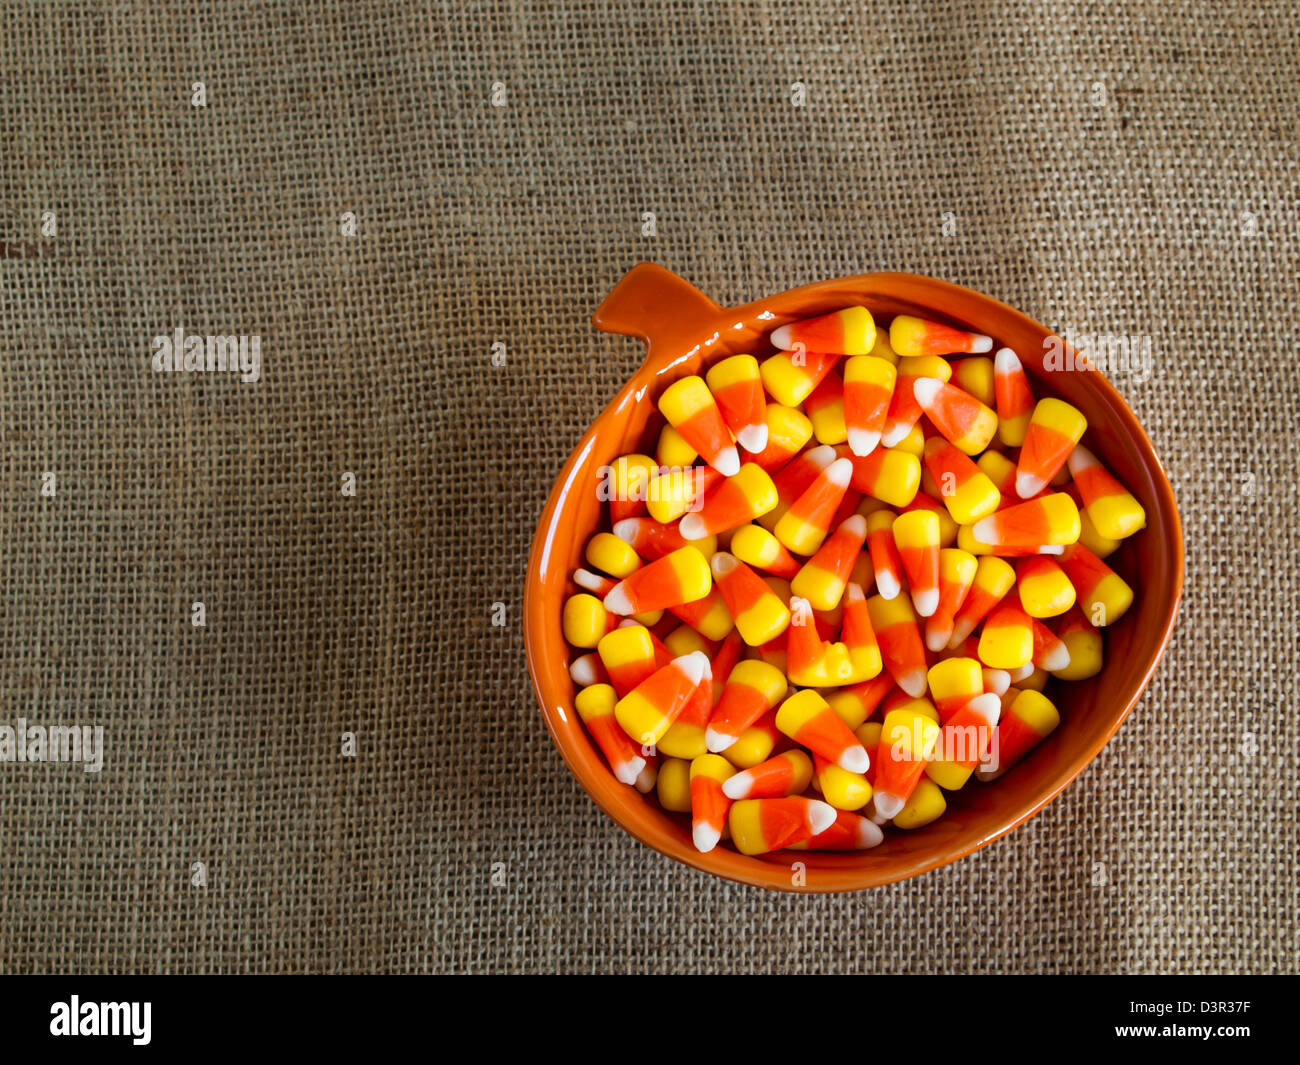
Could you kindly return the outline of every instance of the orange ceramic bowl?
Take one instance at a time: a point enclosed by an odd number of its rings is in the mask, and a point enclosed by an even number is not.
[[[647,359],[580,440],[553,486],[532,544],[525,592],[525,642],[529,667],[546,726],[579,782],[610,817],[643,843],[692,867],[733,880],[774,889],[822,892],[857,890],[902,880],[961,858],[1025,821],[1058,795],[1097,754],[1138,700],[1171,636],[1185,572],[1181,527],[1172,488],[1147,435],[1113,386],[1098,371],[1044,371],[1040,361],[1049,330],[995,299],[943,281],[899,273],[860,275],[811,285],[724,310],[682,279],[653,264],[639,264],[620,281],[593,317],[601,330],[642,337],[648,345]],[[909,313],[986,334],[1019,353],[1038,395],[1057,395],[1079,408],[1088,419],[1088,445],[1144,506],[1149,524],[1108,561],[1136,590],[1134,607],[1106,632],[1104,669],[1088,681],[1053,684],[1062,725],[1006,776],[988,785],[974,783],[948,797],[948,811],[933,824],[910,832],[887,828],[885,842],[868,852],[783,852],[748,858],[723,844],[707,855],[695,851],[685,819],[662,811],[654,799],[616,781],[573,708],[575,689],[567,670],[571,654],[561,632],[562,604],[575,590],[570,574],[582,565],[586,540],[608,520],[595,491],[600,469],[627,452],[653,453],[659,419],[655,401],[665,387],[682,376],[702,373],[717,360],[742,351],[761,356],[772,350],[765,335],[781,324],[854,304],[866,305],[881,322]],[[790,865],[796,860],[804,865],[804,882],[796,886]]]

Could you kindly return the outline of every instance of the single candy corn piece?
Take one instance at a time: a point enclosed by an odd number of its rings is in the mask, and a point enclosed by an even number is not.
[[[655,461],[648,456],[634,453],[616,458],[609,468],[608,475],[602,485],[602,501],[607,498],[609,502],[611,523],[645,513],[648,485],[656,466]]]
[[[923,827],[938,819],[946,810],[946,800],[941,789],[931,780],[923,777],[917,784],[904,807],[892,820],[893,826],[900,829],[913,830]]]
[[[661,430],[656,447],[655,457],[658,467],[687,468],[693,466],[699,454],[671,424],[665,424]]]
[[[830,520],[849,486],[853,470],[851,462],[846,459],[836,459],[820,472],[812,483],[794,502],[772,530],[783,545],[796,554],[811,555],[819,548],[829,532]]]
[[[894,522],[892,531],[909,584],[913,603],[917,614],[927,618],[937,610],[939,598],[939,548],[940,530],[938,518],[931,512],[922,510],[901,513]]]
[[[871,620],[865,594],[860,585],[850,582],[847,586],[843,602],[843,621],[841,635],[841,642],[847,652],[852,671],[848,683],[857,684],[871,681],[880,675],[883,667],[883,659]]]
[[[691,797],[692,827],[692,840],[697,850],[704,854],[712,851],[720,841],[731,802],[723,790],[723,784],[736,772],[730,763],[717,754],[703,754],[693,759],[690,764],[689,780]]]
[[[783,633],[790,622],[789,610],[759,575],[730,553],[718,552],[713,556],[710,565],[725,604],[743,641],[750,646],[758,646],[769,642]]]
[[[778,502],[777,490],[769,474],[755,464],[745,463],[734,477],[727,478],[709,492],[698,510],[684,515],[679,524],[681,535],[688,541],[698,541],[745,524],[775,508]]]
[[[562,616],[562,631],[566,640],[576,648],[595,648],[603,636],[617,627],[618,621],[596,597],[585,593],[578,593],[568,598],[564,605]]]
[[[1006,558],[1016,558],[1039,554],[1059,555],[1065,550],[1062,545],[1037,545],[1025,547],[1001,546],[991,546],[978,540],[974,535],[975,526],[971,525],[958,526],[958,535],[955,543],[959,548],[979,557],[990,555]]]
[[[653,674],[620,700],[615,706],[615,717],[622,728],[634,741],[645,746],[655,746],[686,707],[700,682],[710,676],[710,662],[702,652],[694,652],[674,660]]]
[[[1087,620],[1099,628],[1115,623],[1126,613],[1133,601],[1134,595],[1130,586],[1104,562],[1085,547],[1078,543],[1068,546],[1060,557],[1060,563],[1076,591],[1078,604]]]
[[[615,578],[621,579],[627,577],[641,566],[641,561],[629,544],[609,532],[601,532],[592,537],[585,549],[585,560],[595,568]]]
[[[655,560],[689,545],[697,548],[706,558],[716,550],[716,540],[710,538],[692,543],[681,536],[676,525],[662,524],[649,517],[636,517],[617,522],[613,527],[614,535],[628,543],[642,559]]]
[[[693,375],[676,381],[666,389],[660,397],[658,405],[665,418],[699,454],[707,464],[726,476],[734,476],[740,469],[739,457],[730,432],[714,399],[703,378]]]
[[[925,693],[927,684],[925,650],[912,606],[907,597],[898,596],[888,601],[878,594],[867,601],[870,620],[880,648],[885,668],[904,692],[913,697],[919,697]]]
[[[935,378],[921,377],[913,382],[913,392],[918,404],[941,434],[959,450],[968,455],[976,455],[986,449],[996,432],[997,414],[977,399],[956,386]]]
[[[1063,570],[1055,559],[1047,556],[1037,555],[1021,559],[1016,565],[1018,593],[1022,607],[1031,618],[1043,618],[1054,617],[1064,613],[1076,602],[1076,591]]]
[[[1033,639],[1032,620],[1024,612],[1015,596],[1007,596],[989,615],[984,624],[978,646],[980,661],[992,668],[1015,670],[1033,661]]]
[[[736,664],[710,717],[706,735],[706,744],[709,751],[716,753],[724,751],[737,742],[742,733],[775,707],[785,696],[788,686],[786,678],[780,670],[760,660],[745,660]]]
[[[843,400],[847,439],[853,455],[868,456],[880,442],[898,373],[890,362],[868,355],[851,357],[846,363],[843,381]]]
[[[633,785],[640,794],[648,794],[656,788],[660,759],[656,753],[650,752],[642,752],[642,756],[646,758],[646,764]]]
[[[771,333],[771,342],[777,349],[794,350],[799,346],[811,351],[822,351],[855,356],[869,354],[875,345],[877,330],[871,314],[866,307],[854,306],[842,310],[781,326]]]
[[[574,583],[585,591],[590,592],[602,601],[617,584],[617,580],[583,569],[574,571],[573,577]],[[632,615],[635,622],[650,627],[658,624],[663,616],[663,610],[653,610]]]
[[[826,803],[801,797],[789,796],[769,798],[740,800],[732,805],[729,816],[729,824],[733,843],[740,853],[751,856],[782,849],[813,837],[827,830],[835,821],[836,811]]]
[[[799,571],[790,583],[794,595],[808,600],[814,610],[831,610],[840,602],[853,567],[866,539],[867,519],[855,514],[843,522]]]
[[[610,679],[598,655],[591,652],[573,658],[569,670],[570,676],[577,688],[583,688],[598,684],[610,684]]]
[[[1060,717],[1055,705],[1040,693],[1033,691],[1020,691],[1003,711],[987,756],[976,772],[977,778],[984,782],[997,779],[1020,760],[1059,725]]]
[[[815,437],[819,443],[832,445],[844,443],[847,437],[842,379],[831,369],[804,402],[802,407],[812,423]]]
[[[1099,533],[1107,539],[1121,540],[1146,527],[1146,517],[1143,508],[1121,483],[1105,470],[1093,454],[1078,444],[1071,453],[1067,461],[1069,472],[1079,492],[1088,515]]]
[[[713,686],[711,708],[715,707],[719,701],[732,671],[739,662],[744,645],[739,633],[733,630],[719,645],[711,660],[711,669]]]
[[[940,725],[923,713],[906,709],[895,709],[886,714],[875,755],[874,798],[876,811],[886,819],[894,817],[901,811],[921,778],[941,734]]]
[[[978,468],[986,475],[997,490],[1000,498],[997,510],[1018,504],[1022,501],[1015,493],[1016,466],[1013,459],[1002,453],[990,450],[983,453],[975,461]]]
[[[793,749],[774,756],[751,768],[736,773],[723,783],[723,792],[731,800],[766,798],[800,794],[807,789],[813,775],[813,763],[802,749]]]
[[[937,710],[931,700],[925,696],[919,697],[912,697],[900,689],[895,688],[882,701],[880,708],[882,717],[887,717],[889,713],[898,710],[905,710],[909,712],[919,713],[935,722],[940,724],[940,718]]]
[[[893,445],[892,449],[898,451],[916,455],[920,459],[923,455],[926,438],[922,425],[917,421],[904,437]]]
[[[900,450],[880,447],[863,457],[854,456],[850,458],[852,473],[851,483],[854,489],[892,506],[902,507],[912,502],[920,488],[921,478],[921,463],[915,455]]]
[[[898,596],[902,589],[903,567],[893,535],[893,525],[897,516],[889,510],[877,510],[867,518],[867,546],[873,569],[877,592],[884,599],[891,600]]]
[[[700,600],[709,594],[712,584],[709,566],[703,555],[693,547],[685,547],[646,565],[621,582],[605,596],[604,607],[612,613],[625,616],[649,610],[670,608]]]
[[[752,456],[752,461],[773,476],[782,469],[799,453],[812,438],[812,423],[802,411],[769,401],[766,408],[765,423],[767,430],[767,444],[762,450]]]
[[[824,694],[828,703],[848,727],[856,732],[874,712],[884,698],[894,687],[893,677],[885,672],[867,681]],[[869,751],[874,748],[874,744],[867,747]]]
[[[696,650],[701,651],[711,658],[716,649],[716,645],[686,623],[676,626],[661,639],[673,659]]]
[[[1024,442],[1027,430],[1035,405],[1035,401],[1020,359],[1010,348],[1003,347],[996,353],[994,363],[994,380],[999,439],[1006,447],[1020,447]]]
[[[791,408],[800,406],[838,361],[840,355],[801,349],[793,351],[780,351],[762,362],[760,372],[764,386],[770,396],[779,404]]]
[[[652,519],[663,524],[671,524],[688,512],[700,509],[708,492],[723,481],[723,476],[709,466],[685,467],[672,467],[662,466],[657,468],[650,481],[647,492],[647,509]]]
[[[1056,633],[1065,645],[1070,656],[1067,666],[1051,671],[1054,676],[1067,681],[1082,680],[1097,675],[1103,663],[1103,640],[1100,631],[1089,623],[1078,609],[1074,608],[1065,615],[1057,626]]]
[[[1079,542],[1100,558],[1105,559],[1115,552],[1122,542],[1102,536],[1089,516],[1086,509],[1080,509],[1080,524],[1081,528]],[[1078,505],[1082,501],[1076,497],[1077,489],[1070,491],[1075,486],[1071,485],[1067,489]]]
[[[785,700],[777,711],[777,726],[783,734],[829,761],[851,772],[864,773],[870,765],[870,757],[852,733],[819,693],[811,690],[804,690]]]
[[[767,445],[768,429],[766,422],[766,398],[757,360],[750,354],[739,354],[720,361],[707,371],[705,379],[726,424],[741,446],[750,453],[761,453]]]
[[[1079,511],[1068,494],[1059,492],[1049,494],[999,511],[976,522],[971,530],[976,541],[993,547],[1022,549],[1035,548],[1046,545],[1069,545],[1077,542],[1080,532]]]
[[[667,756],[692,759],[707,753],[706,730],[713,707],[713,688],[711,674],[712,664],[710,660],[710,671],[700,681],[680,713],[657,743],[658,751]]]
[[[902,315],[895,317],[889,329],[890,346],[898,355],[905,358],[918,356],[969,353],[984,353],[992,350],[992,341],[988,336],[960,330],[935,322],[912,316]]]
[[[985,666],[982,670],[985,691],[1001,696],[1007,691],[1011,683],[1009,671],[992,669]]]
[[[995,369],[993,360],[986,356],[977,356],[959,360],[952,363],[954,383],[989,408],[993,408],[996,402]]]
[[[815,482],[817,478],[837,457],[834,447],[828,446],[818,446],[803,452],[773,476],[773,483],[777,489],[779,501],[777,507],[758,518],[759,524],[772,531],[794,502]]]
[[[734,629],[734,622],[717,587],[711,587],[706,596],[700,599],[668,608],[670,613],[694,629],[708,640],[721,641]]]
[[[665,758],[661,761],[657,778],[657,796],[661,807],[667,811],[686,813],[691,813],[690,762],[676,758]]]
[[[1023,685],[1026,680],[1033,676],[1036,668],[1031,660],[1023,666],[1009,671],[1009,676],[1013,685],[1018,689]]]
[[[969,699],[946,719],[931,761],[926,765],[926,775],[945,790],[954,791],[963,787],[991,745],[993,735],[1001,714],[1002,704],[998,695],[990,693],[981,693]]]
[[[785,745],[788,741],[775,726],[775,710],[771,710],[748,728],[743,731],[738,739],[722,753],[737,769],[747,769],[756,766],[771,757],[778,743]]]
[[[884,838],[880,827],[861,815],[845,810],[837,810],[836,820],[824,831],[808,840],[790,845],[791,850],[865,850],[879,845]]]
[[[732,554],[746,564],[770,574],[790,580],[799,572],[802,566],[780,542],[767,530],[755,523],[738,528],[732,538],[730,548]]]
[[[983,674],[980,661],[967,657],[952,657],[937,662],[927,671],[930,696],[941,723],[946,723],[959,710],[966,706],[972,699],[985,694]]]
[[[1033,663],[1039,673],[1054,672],[1068,667],[1070,662],[1070,653],[1068,647],[1061,638],[1039,619],[1031,617],[1031,629],[1033,640]],[[1022,682],[1021,687],[1031,686]],[[1042,679],[1044,684],[1046,680],[1045,674]]]
[[[950,380],[952,373],[951,365],[943,359],[936,356],[925,356],[917,358],[904,359],[897,368],[897,377],[880,442],[886,447],[893,448],[910,435],[917,426],[922,410],[913,390],[914,383],[921,378],[935,378],[945,382]]]
[[[927,648],[936,653],[945,649],[952,636],[956,615],[968,596],[978,570],[978,562],[974,555],[957,548],[942,548],[939,553],[939,601],[935,612],[926,620],[924,637]]]
[[[937,484],[939,497],[952,519],[959,525],[971,524],[997,511],[1001,500],[1001,494],[993,482],[974,461],[943,437],[935,437],[926,442],[923,461],[926,469]]]
[[[582,689],[575,697],[574,706],[593,740],[605,756],[616,778],[624,784],[633,785],[647,762],[639,753],[638,748],[619,726],[614,715],[617,696],[614,688],[606,684],[598,684]]]
[[[974,580],[965,600],[954,619],[953,632],[948,644],[949,649],[955,649],[961,646],[975,629],[1015,586],[1015,572],[1011,565],[1001,558],[986,556],[979,559]]]
[[[872,786],[863,774],[850,772],[818,755],[813,758],[817,781],[823,800],[838,810],[855,811],[867,805],[872,797]]]
[[[956,541],[959,527],[943,504],[926,492],[922,491],[917,493],[912,502],[902,507],[901,512],[924,510],[934,513],[939,521],[940,547],[951,547]],[[931,480],[926,473],[922,480]]]
[[[645,626],[632,625],[618,628],[607,634],[597,643],[597,652],[615,691],[621,697],[634,689],[665,663],[657,662],[656,651],[650,631]]]
[[[1017,494],[1023,499],[1029,499],[1045,489],[1065,464],[1087,427],[1086,419],[1076,408],[1056,398],[1048,397],[1039,401],[1033,411],[1018,458],[1016,486]]]

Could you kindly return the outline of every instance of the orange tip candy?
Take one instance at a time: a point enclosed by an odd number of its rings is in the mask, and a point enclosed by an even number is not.
[[[679,531],[684,539],[694,542],[743,525],[774,509],[778,503],[777,491],[769,474],[755,464],[746,462],[735,476],[726,479],[706,495],[699,510],[684,515],[679,524]]]
[[[737,773],[723,783],[723,793],[732,800],[779,797],[803,793],[808,787],[813,775],[813,763],[802,749],[793,749],[777,755],[751,768]]]
[[[750,646],[759,646],[770,642],[782,634],[791,621],[788,608],[763,579],[745,564],[729,553],[719,552],[712,557],[710,566],[725,604],[743,641]]]
[[[699,600],[708,595],[712,587],[709,564],[695,547],[684,547],[639,569],[618,584],[605,596],[604,606],[611,613],[624,616],[659,609],[672,608]]]
[[[932,356],[969,353],[974,354],[991,352],[992,340],[988,336],[960,330],[935,322],[908,315],[901,315],[893,319],[889,332],[890,347],[901,357]]]
[[[1039,401],[1033,411],[1017,462],[1016,493],[1023,499],[1030,499],[1047,487],[1066,463],[1070,454],[1078,443],[1087,427],[1086,419],[1076,408],[1056,398],[1048,397]]]
[[[777,712],[776,723],[779,730],[786,736],[832,763],[853,773],[865,773],[870,765],[870,757],[859,741],[818,692],[804,689],[784,701]]]
[[[827,831],[836,820],[836,811],[826,803],[801,797],[791,796],[736,801],[732,806],[728,818],[733,842],[739,852],[750,856],[778,850],[809,839]]]
[[[885,360],[868,354],[847,359],[843,381],[843,399],[847,439],[851,450],[857,456],[868,456],[880,442],[897,377],[895,367]]]
[[[704,379],[695,374],[681,379],[668,386],[659,398],[658,407],[667,420],[709,465],[725,476],[733,476],[739,472],[740,460],[730,432]]]
[[[1061,546],[1073,544],[1079,539],[1081,529],[1078,509],[1072,498],[1066,492],[1053,493],[1001,510],[976,522],[972,529],[973,538],[979,543],[998,548],[1037,549],[1043,546]]]
[[[758,362],[752,355],[739,354],[720,361],[707,371],[705,379],[726,424],[744,450],[754,454],[761,453],[767,445],[769,435],[766,420],[766,400]]]
[[[1023,444],[1035,402],[1021,361],[1011,349],[1005,347],[998,350],[994,360],[994,381],[999,440],[1007,447],[1019,447]]]
[[[921,377],[913,381],[913,392],[918,404],[941,434],[966,455],[976,455],[986,449],[996,432],[998,421],[996,414],[977,399],[956,386],[935,378]]]
[[[1145,527],[1146,519],[1144,509],[1122,484],[1106,471],[1091,452],[1080,445],[1074,448],[1067,461],[1069,472],[1082,500],[1087,513],[1098,533],[1107,540],[1122,540]]]
[[[868,309],[862,306],[853,306],[842,310],[781,326],[771,333],[772,344],[778,349],[793,350],[800,346],[808,350],[856,356],[869,354],[875,345],[877,332],[873,317]]]

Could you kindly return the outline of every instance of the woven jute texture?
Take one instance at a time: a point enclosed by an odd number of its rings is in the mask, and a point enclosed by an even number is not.
[[[773,3],[775,2],[258,4],[9,3],[0,35],[0,345],[0,647],[1,723],[102,725],[105,766],[0,763],[0,968],[6,971],[1031,972],[1285,972],[1297,969],[1298,421],[1300,18],[1288,3]],[[1063,796],[1023,828],[952,866],[886,889],[843,897],[778,896],[714,880],[657,856],[624,834],[580,790],[548,738],[529,688],[520,629],[526,551],[550,483],[581,432],[640,361],[637,343],[592,332],[589,314],[625,269],[646,258],[678,271],[724,304],[843,274],[902,268],[986,290],[1063,332],[1150,337],[1151,374],[1113,373],[1171,470],[1187,531],[1187,594],[1176,636],[1148,692],[1115,738]],[[261,375],[154,372],[152,338],[176,332],[261,337]]]

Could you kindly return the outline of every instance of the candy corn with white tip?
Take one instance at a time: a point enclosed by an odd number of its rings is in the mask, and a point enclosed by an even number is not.
[[[903,507],[915,500],[921,484],[921,463],[917,456],[898,449],[879,447],[866,456],[851,455],[852,473],[851,484],[854,489],[892,506]]]
[[[889,601],[878,595],[866,601],[872,626],[880,648],[885,668],[904,692],[913,697],[920,697],[926,690],[926,656],[916,618],[909,599],[900,595]]]
[[[769,474],[754,463],[745,463],[735,476],[725,479],[706,495],[700,509],[682,516],[678,529],[685,540],[695,542],[743,525],[774,509],[778,503],[777,490]]]
[[[605,756],[616,778],[624,784],[633,785],[646,765],[646,759],[640,755],[638,747],[619,726],[614,715],[617,698],[614,687],[604,684],[596,684],[579,691],[575,697],[574,706],[593,740]]]
[[[731,553],[746,564],[769,574],[791,580],[803,566],[768,530],[757,524],[749,524],[735,531],[730,544]]]
[[[874,795],[874,810],[887,819],[895,817],[903,808],[922,776],[941,734],[940,725],[928,716],[915,710],[897,709],[886,714],[875,756]]]
[[[873,569],[877,592],[883,599],[891,600],[898,596],[902,589],[903,570],[902,563],[893,535],[893,525],[898,516],[889,510],[877,510],[867,517],[867,536],[866,543]]]
[[[731,764],[717,754],[702,754],[691,761],[689,775],[692,821],[692,840],[697,850],[703,854],[713,850],[721,840],[731,802],[724,792],[723,785],[735,772]]]
[[[747,659],[736,664],[732,670],[718,702],[713,709],[706,732],[706,745],[709,751],[719,753],[726,750],[738,740],[742,733],[779,704],[788,690],[787,679],[781,670],[760,660]]]
[[[734,476],[740,469],[740,460],[732,436],[704,379],[695,374],[676,381],[665,389],[658,402],[659,409],[666,419],[699,454],[707,464],[725,476]]]
[[[953,632],[948,644],[949,649],[955,649],[962,645],[975,629],[1015,585],[1015,572],[1011,565],[1004,560],[993,556],[984,556],[979,559],[974,580],[964,602],[954,619]]]
[[[959,790],[965,785],[991,745],[993,736],[1001,714],[1002,705],[998,694],[982,693],[969,699],[945,719],[932,759],[926,766],[926,775],[938,785],[949,791]]]
[[[619,697],[626,695],[657,670],[664,663],[658,662],[652,635],[646,627],[637,624],[618,628],[604,636],[597,645],[597,652],[612,685]]]
[[[602,485],[603,493],[607,494],[610,508],[610,519],[612,523],[641,514],[645,512],[649,481],[656,467],[655,460],[645,455],[633,453],[619,457],[611,463],[606,481]]]
[[[766,407],[764,422],[767,430],[767,445],[760,451],[752,455],[752,461],[773,475],[787,465],[805,446],[812,439],[812,424],[802,411],[770,401]]]
[[[985,335],[960,330],[935,322],[908,315],[900,315],[893,319],[889,332],[890,346],[900,357],[934,356],[969,353],[985,353],[992,350],[992,339]]]
[[[569,673],[576,687],[581,688],[587,687],[597,684],[608,684],[610,679],[598,655],[592,651],[574,658],[570,664]]]
[[[869,803],[873,792],[872,785],[863,774],[850,772],[815,754],[814,765],[818,788],[824,801],[838,810],[858,811]]]
[[[750,646],[758,646],[774,640],[784,632],[790,621],[790,613],[784,602],[774,594],[769,585],[749,567],[729,553],[719,552],[713,556],[710,565],[723,600],[743,641]]]
[[[1022,559],[1016,564],[1017,588],[1022,607],[1030,617],[1039,619],[1058,616],[1069,610],[1076,602],[1076,591],[1064,571],[1055,559],[1047,556],[1036,555]]]
[[[1066,548],[1058,561],[1076,590],[1078,604],[1087,620],[1100,629],[1116,622],[1127,612],[1134,599],[1132,588],[1104,562],[1081,544],[1075,543]]]
[[[669,612],[695,630],[707,639],[714,641],[722,641],[734,628],[734,622],[717,587],[710,587],[709,592],[702,598],[667,608]]]
[[[876,340],[877,329],[870,311],[862,306],[853,306],[841,310],[781,326],[770,334],[771,343],[778,349],[793,350],[800,345],[808,350],[830,352],[842,355],[865,355],[872,351]]]
[[[1082,499],[1088,515],[1101,536],[1113,540],[1122,540],[1144,528],[1146,524],[1146,516],[1143,508],[1121,483],[1108,473],[1092,453],[1078,444],[1067,459],[1068,469]]]
[[[969,525],[998,511],[1002,496],[995,484],[973,460],[941,436],[926,441],[923,460],[926,469],[937,485],[940,500],[953,520],[959,525]]]
[[[942,548],[939,553],[939,602],[935,611],[926,621],[924,635],[927,648],[932,652],[938,653],[946,648],[952,636],[956,615],[969,593],[978,570],[978,561],[974,555],[957,548]]]
[[[928,617],[937,610],[939,598],[939,550],[940,530],[938,518],[930,511],[920,510],[901,513],[893,523],[892,531],[902,564],[908,580],[913,605],[918,615]]]
[[[696,686],[683,709],[657,743],[658,751],[667,756],[689,759],[693,759],[707,752],[706,739],[706,729],[713,707],[712,664],[710,660],[710,670]]]
[[[700,552],[693,547],[685,547],[646,565],[618,584],[605,596],[604,607],[612,613],[625,616],[650,610],[671,608],[699,600],[708,595],[713,585],[708,563]]]
[[[628,543],[609,532],[599,532],[587,542],[584,556],[587,562],[595,568],[615,578],[621,579],[628,576],[641,566],[641,560]]]
[[[692,543],[681,536],[677,526],[660,523],[649,517],[635,517],[617,522],[613,527],[614,535],[628,543],[642,559],[655,560],[686,546],[694,546],[707,558],[716,550],[716,539],[710,538]]]
[[[994,411],[960,388],[936,378],[922,377],[913,381],[913,392],[918,404],[941,434],[959,450],[968,455],[976,455],[986,449],[996,433],[998,419]]]
[[[995,370],[993,359],[986,356],[975,356],[961,359],[952,363],[953,375],[952,382],[991,409],[996,405]]]
[[[990,613],[983,625],[978,647],[979,658],[982,663],[990,667],[1014,671],[1032,662],[1033,656],[1033,640],[1032,621],[1019,605],[1018,597],[1009,595]]]
[[[1028,426],[1035,406],[1035,400],[1020,359],[1010,348],[1003,347],[997,351],[994,361],[994,378],[999,440],[1007,447],[1019,447],[1023,444]]]
[[[701,652],[693,652],[674,660],[653,674],[620,700],[615,707],[615,716],[619,724],[633,741],[645,746],[655,746],[680,715],[702,680],[709,678],[711,668],[707,656]]]
[[[922,777],[917,783],[902,810],[892,819],[893,827],[910,831],[923,827],[938,819],[946,811],[947,805],[943,792],[934,782],[926,777]]]
[[[845,365],[843,384],[844,413],[848,444],[856,456],[868,456],[880,442],[897,377],[895,367],[887,361],[868,355],[849,358]]]
[[[791,850],[863,850],[873,848],[883,842],[883,833],[880,827],[864,816],[845,810],[837,810],[836,819],[826,830],[808,840],[788,845]]]
[[[768,429],[766,422],[766,395],[762,383],[758,361],[750,354],[739,354],[720,361],[707,371],[705,379],[726,424],[740,445],[749,453],[761,453],[767,445]]]
[[[850,582],[847,586],[843,600],[843,619],[841,635],[841,642],[847,652],[851,668],[850,684],[859,684],[880,676],[883,666],[883,659],[874,631],[864,591],[860,585]]]
[[[777,711],[776,725],[783,734],[830,762],[854,773],[865,773],[870,764],[870,757],[857,739],[819,693],[805,689],[785,700]]]
[[[801,453],[773,476],[773,481],[778,493],[778,506],[757,519],[759,524],[771,531],[794,503],[816,480],[819,475],[837,459],[834,447],[826,445],[811,448]]]
[[[741,854],[751,856],[779,850],[814,837],[830,828],[836,819],[836,811],[825,802],[794,796],[743,800],[733,803],[729,815],[729,825],[733,843]]]
[[[1022,759],[1034,747],[1054,731],[1060,723],[1060,716],[1054,704],[1040,693],[1033,691],[1020,691],[1004,709],[985,761],[975,772],[980,781],[990,781],[998,778]]]
[[[875,677],[864,682],[825,693],[825,699],[850,729],[856,730],[871,717],[883,699],[895,687],[891,674],[882,672]]]
[[[671,524],[688,512],[699,508],[708,492],[724,480],[723,475],[710,466],[682,467],[659,466],[651,477],[647,491],[647,508],[650,518],[662,524]]]
[[[1057,622],[1056,633],[1065,645],[1071,658],[1065,667],[1051,671],[1055,677],[1068,681],[1082,680],[1097,675],[1103,663],[1103,639],[1100,631],[1089,623],[1078,608],[1073,608]]]
[[[1062,639],[1038,618],[1030,617],[1033,642],[1032,662],[1038,670],[1052,672],[1067,668],[1070,663],[1070,651]]]
[[[1061,546],[1073,544],[1079,539],[1080,529],[1079,512],[1074,500],[1066,493],[1056,492],[1001,510],[976,522],[971,531],[977,542],[998,548],[1030,549],[1045,546]]]
[[[867,520],[860,515],[855,514],[844,521],[790,581],[793,594],[808,600],[814,610],[831,610],[840,602],[853,567],[865,542]]]
[[[967,657],[951,657],[940,661],[931,666],[927,676],[930,697],[942,723],[948,720],[975,697],[985,694],[983,673],[980,661]]]
[[[1018,458],[1017,467],[1016,492],[1023,499],[1029,499],[1045,489],[1065,464],[1087,427],[1086,419],[1076,408],[1054,397],[1048,397],[1039,401],[1034,408]]]
[[[780,351],[762,362],[760,372],[764,386],[768,393],[777,403],[787,407],[799,407],[840,359],[839,354],[800,349],[793,351]]]
[[[888,448],[893,448],[910,435],[923,413],[913,390],[914,383],[921,378],[935,378],[945,382],[951,380],[952,370],[948,362],[938,356],[922,356],[901,361],[896,369],[897,378],[882,432],[881,443]]]
[[[808,755],[801,749],[793,749],[774,756],[751,768],[736,773],[723,783],[722,790],[729,799],[734,800],[778,797],[801,794],[807,789],[813,775],[813,764]]]
[[[823,469],[780,519],[772,531],[785,547],[796,554],[811,555],[819,548],[829,532],[830,521],[847,489],[852,475],[852,463],[847,459],[837,459]]]

